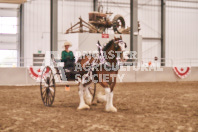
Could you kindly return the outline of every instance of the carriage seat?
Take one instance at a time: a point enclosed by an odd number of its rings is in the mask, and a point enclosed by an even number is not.
[[[65,81],[75,81],[75,75],[79,72],[75,71],[75,59],[60,60],[56,59],[55,62],[64,62],[64,68],[63,66],[64,71],[65,76],[66,75],[67,80],[62,80]],[[60,74],[61,71],[57,68],[59,67],[55,67],[56,71],[57,72],[55,73],[60,75],[61,73]]]

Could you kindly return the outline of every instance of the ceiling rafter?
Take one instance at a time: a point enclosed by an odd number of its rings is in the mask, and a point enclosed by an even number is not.
[[[17,4],[21,4],[27,2],[27,0],[0,0],[0,3],[6,3]]]

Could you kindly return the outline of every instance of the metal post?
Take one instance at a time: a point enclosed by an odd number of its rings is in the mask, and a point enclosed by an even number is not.
[[[138,41],[137,43],[138,37],[137,38],[138,30],[138,0],[131,0],[130,3],[130,20],[131,18],[130,26],[131,24],[130,33],[130,50],[133,51],[137,51],[137,47]]]
[[[50,6],[51,4],[50,9],[50,47],[51,51],[57,51],[58,47],[57,49],[58,45],[57,47],[58,38],[58,34],[57,36],[58,30],[58,23],[57,25],[58,21],[58,0],[51,0],[50,3],[51,1]]]
[[[165,51],[166,53],[165,44],[165,12],[166,14],[165,5],[165,0],[161,0],[161,66],[165,66],[165,59],[164,61],[165,57]]]
[[[131,19],[130,24],[130,28],[131,26],[130,31],[130,51],[133,51],[133,0],[130,0],[130,21]]]
[[[98,5],[98,0],[93,0],[93,11],[97,11]]]
[[[20,18],[19,23],[20,23],[19,30],[19,34],[20,32],[19,37],[19,48],[18,46],[19,51],[18,64],[18,66],[24,66],[24,61],[25,63],[24,56],[24,4],[21,4],[20,7],[19,17],[20,16],[19,20]]]

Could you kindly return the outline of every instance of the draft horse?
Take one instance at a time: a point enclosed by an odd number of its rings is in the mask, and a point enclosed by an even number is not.
[[[106,105],[105,110],[109,112],[117,112],[117,109],[114,107],[113,102],[113,91],[116,83],[116,79],[118,72],[119,68],[118,63],[118,59],[122,60],[126,60],[128,56],[124,54],[125,51],[127,47],[126,43],[123,41],[121,35],[120,38],[113,37],[115,38],[111,40],[101,49],[100,53],[100,57],[96,58],[90,55],[86,55],[78,60],[77,63],[81,65],[82,68],[89,66],[87,65],[91,66],[90,68],[90,72],[82,72],[81,76],[79,78],[79,93],[80,101],[79,105],[77,109],[81,110],[82,109],[90,109],[89,105],[91,105],[93,96],[92,97],[89,88],[92,82],[97,83],[99,83],[104,89],[105,87],[105,95],[101,95],[100,98],[104,101],[106,101]],[[87,77],[91,78],[84,82],[81,80],[86,80]],[[86,73],[87,76],[85,76],[84,77],[85,73]]]

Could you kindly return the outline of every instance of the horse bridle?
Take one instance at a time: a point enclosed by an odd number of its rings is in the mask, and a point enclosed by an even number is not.
[[[102,51],[102,47],[98,40],[98,43],[96,44],[98,46],[99,56],[101,62],[105,64],[105,63],[108,64],[106,63],[106,59],[103,59],[104,58],[103,53],[102,53],[103,51]],[[115,48],[115,50],[118,50],[119,47],[119,45],[118,45],[119,43],[124,43],[125,44],[125,48],[126,48],[126,43],[123,40],[114,40],[113,42],[114,42],[114,48]],[[101,56],[102,56],[102,57]],[[100,57],[101,57],[101,58]],[[118,59],[117,59],[118,60]]]
[[[125,49],[126,47],[126,43],[122,40],[117,40],[115,41],[114,39],[114,46],[115,50],[118,50],[119,46],[118,44],[120,43],[124,43],[125,45]]]

